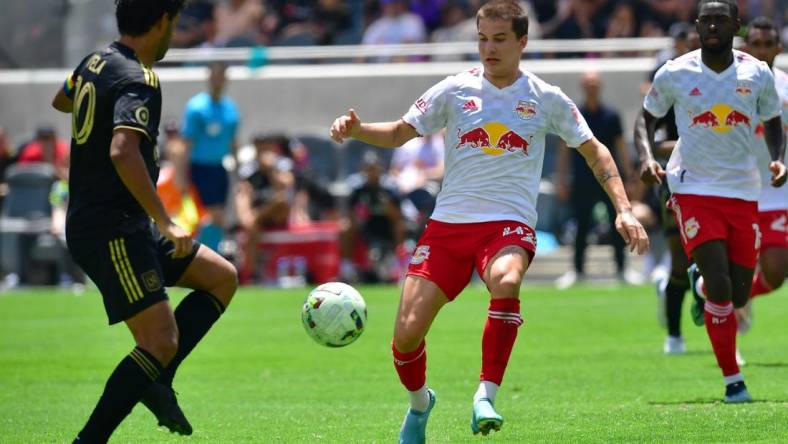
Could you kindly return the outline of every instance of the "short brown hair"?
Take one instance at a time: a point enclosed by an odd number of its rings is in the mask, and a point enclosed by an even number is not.
[[[527,13],[516,1],[510,0],[493,0],[482,6],[478,11],[476,16],[477,28],[480,19],[487,19],[511,21],[513,30],[518,39],[528,34],[528,27],[529,21]]]

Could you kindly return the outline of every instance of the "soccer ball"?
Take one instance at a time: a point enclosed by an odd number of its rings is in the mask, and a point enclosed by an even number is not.
[[[318,286],[309,293],[302,307],[302,320],[304,328],[310,337],[318,343],[330,347],[343,347],[353,342],[363,333],[367,318],[367,312],[365,302],[357,290],[351,286],[340,282],[330,282]]]

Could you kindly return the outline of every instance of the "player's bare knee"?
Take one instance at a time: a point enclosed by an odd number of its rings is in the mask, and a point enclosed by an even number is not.
[[[709,301],[722,303],[731,301],[733,296],[732,293],[733,290],[731,280],[729,276],[723,273],[711,273],[704,273],[704,283]]]
[[[774,290],[778,289],[782,286],[788,272],[785,267],[763,267],[762,272],[764,278],[767,284]]]
[[[766,283],[774,290],[781,288],[788,272],[788,263],[780,263],[783,261],[775,261],[773,262],[761,262],[761,272]]]
[[[218,275],[215,282],[208,291],[221,301],[226,308],[229,304],[238,288],[238,272],[234,265],[228,261],[223,259],[220,263],[217,264]]]
[[[518,268],[513,268],[501,273],[492,273],[488,284],[488,288],[493,297],[504,298],[518,298],[523,276],[522,271]]]
[[[404,333],[395,334],[393,339],[393,343],[396,350],[402,353],[408,353],[413,351],[417,349],[423,340],[423,336],[411,333],[412,332],[402,332]]]
[[[149,352],[164,366],[168,365],[175,355],[178,347],[178,334],[177,329],[162,329],[142,336],[137,339],[137,345]]]

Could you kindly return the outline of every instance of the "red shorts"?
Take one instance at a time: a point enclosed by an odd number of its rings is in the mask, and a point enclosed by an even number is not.
[[[758,220],[761,236],[761,249],[772,248],[788,248],[788,209],[774,210],[759,212],[758,216]]]
[[[422,277],[433,282],[452,300],[463,290],[470,280],[474,267],[479,275],[483,277],[483,273],[490,260],[503,248],[509,246],[520,246],[529,253],[529,265],[536,251],[536,234],[532,228],[520,222],[502,221],[475,223],[447,223],[434,220],[430,220],[420,239],[409,265],[407,274]]]
[[[745,268],[754,268],[757,261],[757,252],[760,246],[760,236],[758,222],[757,202],[738,199],[714,196],[704,196],[688,194],[672,194],[668,206],[672,209],[679,227],[683,246],[688,257],[692,258],[692,251],[701,244],[714,240],[725,240],[729,260]]]

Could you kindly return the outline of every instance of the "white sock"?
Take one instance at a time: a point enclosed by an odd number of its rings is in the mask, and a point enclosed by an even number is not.
[[[415,391],[409,391],[410,403],[410,408],[415,411],[420,412],[426,411],[430,400],[426,384],[419,389]]]
[[[743,376],[740,372],[730,376],[724,376],[724,380],[726,385],[732,384],[733,383],[742,382],[744,381]]]
[[[474,396],[474,402],[476,402],[480,399],[484,398],[488,398],[492,403],[494,403],[497,392],[499,385],[492,382],[482,380]]]

